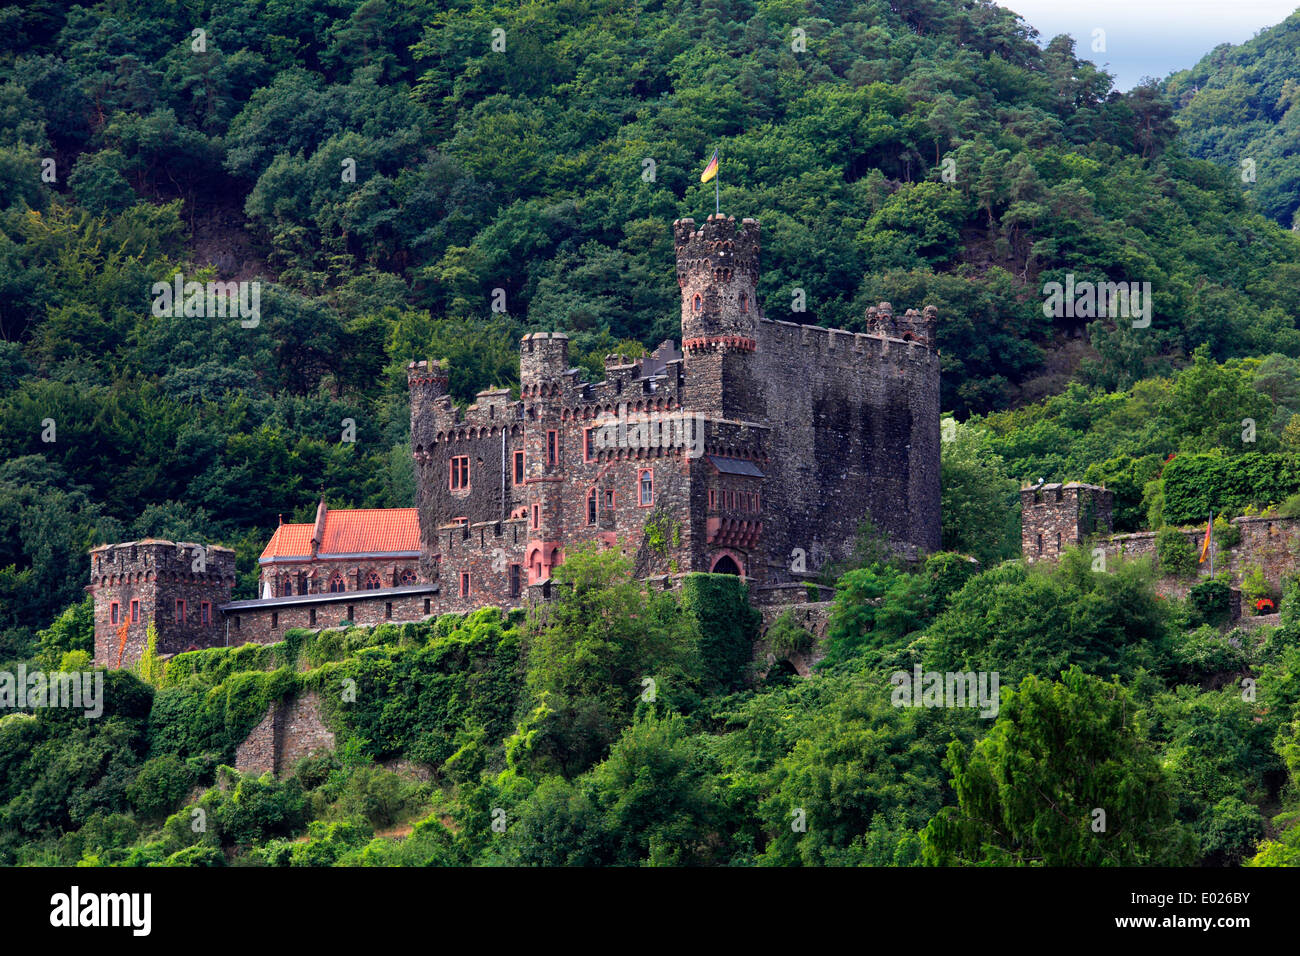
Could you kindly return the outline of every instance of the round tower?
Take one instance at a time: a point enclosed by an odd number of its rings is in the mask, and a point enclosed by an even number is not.
[[[694,410],[733,419],[761,420],[760,395],[752,386],[750,360],[757,347],[760,313],[756,293],[759,275],[759,222],[746,218],[738,224],[733,216],[711,215],[697,231],[693,218],[674,221],[678,281],[681,291],[681,317],[687,405]]]

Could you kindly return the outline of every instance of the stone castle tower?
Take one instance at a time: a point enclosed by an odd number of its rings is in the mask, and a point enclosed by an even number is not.
[[[693,410],[734,420],[749,421],[761,419],[763,412],[757,401],[762,394],[755,384],[752,354],[757,346],[760,311],[756,291],[759,275],[759,223],[745,218],[737,228],[734,219],[711,216],[697,232],[693,219],[674,222],[677,278],[681,292],[681,331],[687,383],[685,401]]]
[[[195,647],[207,647],[221,643],[225,625],[219,608],[230,601],[235,582],[235,552],[228,548],[154,539],[100,546],[90,552],[91,582],[87,589],[94,597],[95,631],[95,665],[117,668],[136,664],[146,648],[146,632],[151,623],[156,629],[158,654],[173,654]]]
[[[1066,548],[1081,544],[1094,534],[1110,534],[1113,529],[1113,492],[1100,486],[1071,482],[1064,484],[1046,484],[1021,488],[1022,519],[1022,552],[1026,563],[1058,559]]]

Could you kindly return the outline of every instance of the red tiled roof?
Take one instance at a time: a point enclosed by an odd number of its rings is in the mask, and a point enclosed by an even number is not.
[[[316,555],[323,558],[345,554],[379,554],[419,551],[419,530],[416,508],[399,509],[367,509],[326,511],[323,536]],[[261,556],[261,561],[276,558],[309,558],[315,524],[280,524]]]

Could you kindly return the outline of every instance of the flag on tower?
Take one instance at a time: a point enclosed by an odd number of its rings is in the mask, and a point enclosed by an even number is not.
[[[715,149],[711,159],[703,172],[701,176],[701,182],[704,183],[709,181],[717,175],[719,163],[718,151]]]

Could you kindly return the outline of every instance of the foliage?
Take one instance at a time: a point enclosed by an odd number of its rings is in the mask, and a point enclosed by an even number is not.
[[[1176,820],[1173,787],[1134,722],[1128,694],[1122,687],[1086,675],[1074,667],[1058,683],[1031,676],[1004,697],[994,729],[970,751],[958,741],[950,745],[946,766],[951,772],[958,805],[940,810],[923,833],[924,859],[932,865],[971,864],[1073,866],[1174,865],[1190,863],[1196,852],[1196,835]]]
[[[1198,557],[1196,549],[1188,539],[1186,534],[1171,525],[1165,525],[1157,531],[1155,539],[1156,554],[1162,573],[1179,577],[1189,577],[1196,573],[1198,566]]]

